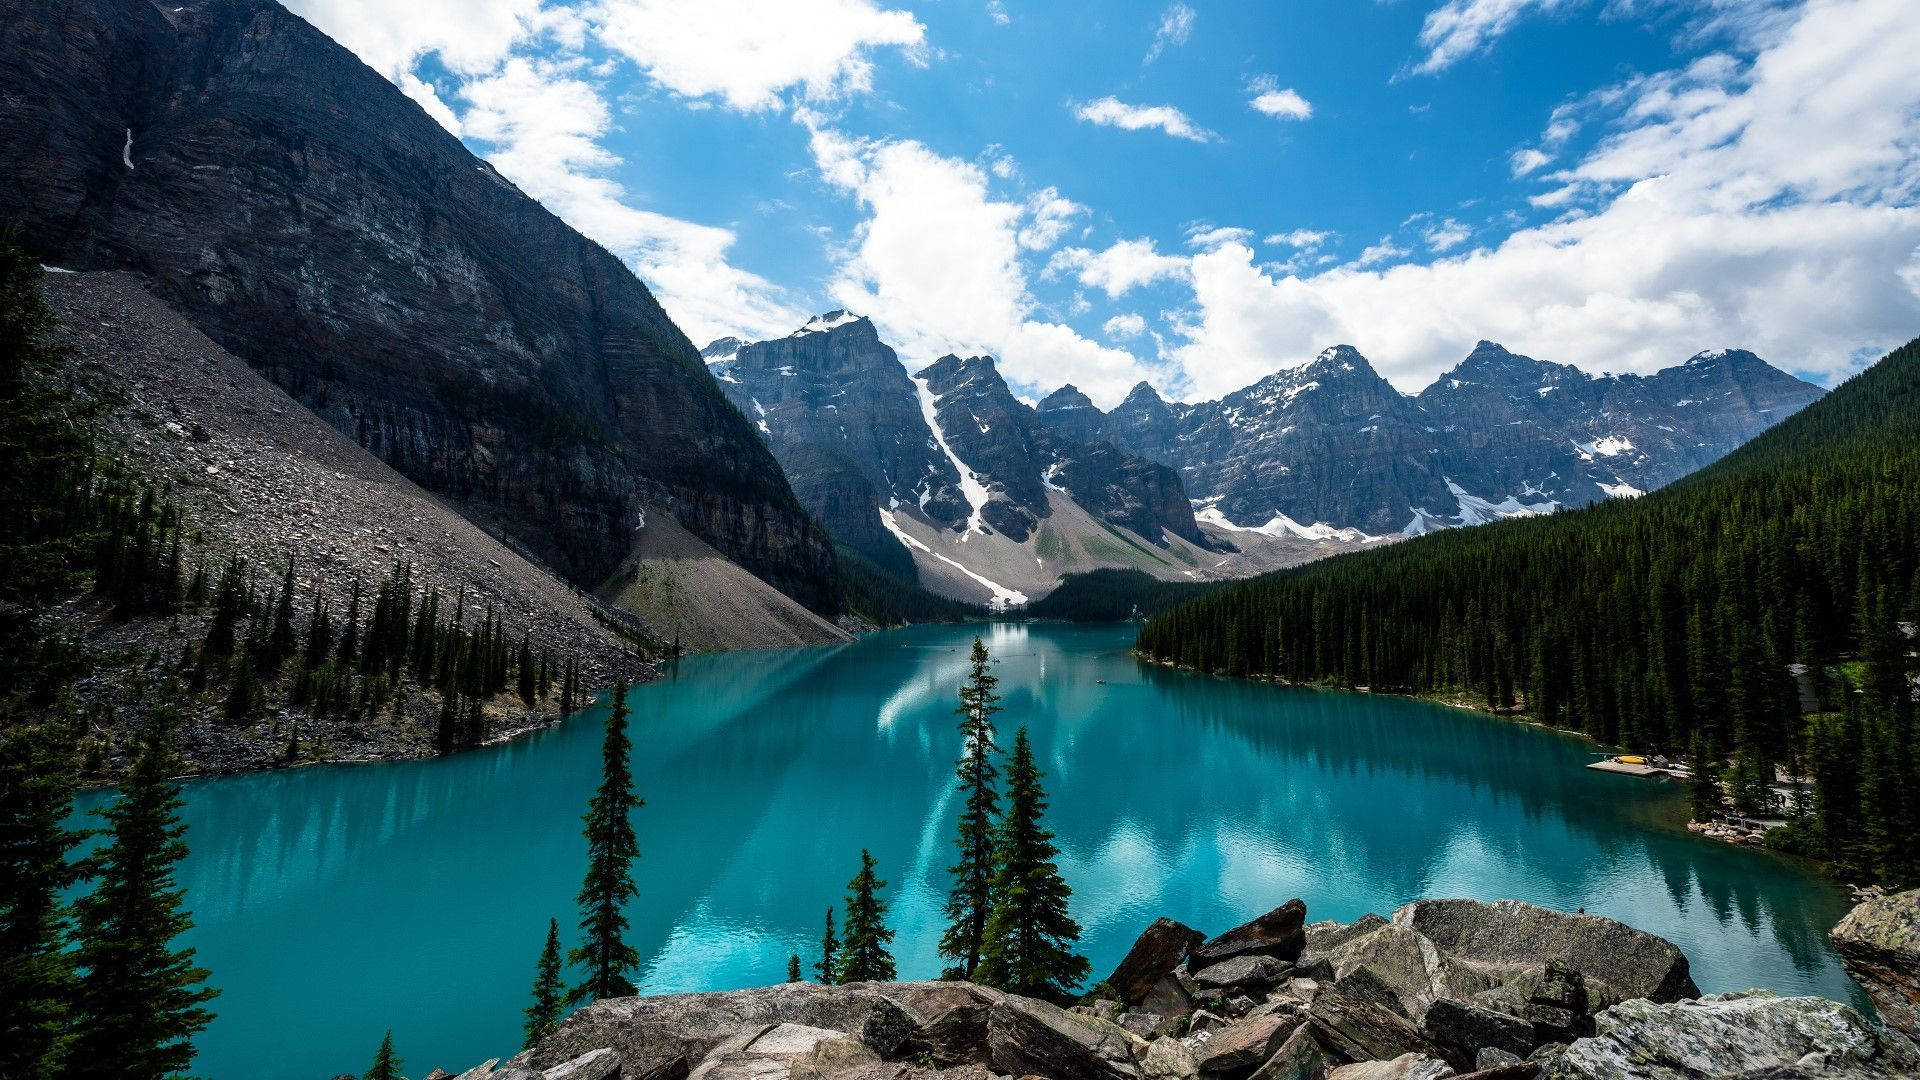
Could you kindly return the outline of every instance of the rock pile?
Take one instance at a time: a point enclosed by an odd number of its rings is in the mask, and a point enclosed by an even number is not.
[[[1508,902],[1422,901],[1348,924],[1306,921],[1305,903],[1295,900],[1212,938],[1172,920],[1156,920],[1083,1004],[1065,1008],[961,982],[878,983],[831,987],[799,983],[735,992],[605,1000],[580,1010],[532,1051],[461,1074],[459,1080],[983,1080],[996,1077],[1110,1080],[1627,1080],[1874,1078],[1917,1075],[1920,1054],[1845,1006],[1817,998],[1781,998],[1762,991],[1700,997],[1681,951],[1664,940],[1607,919]],[[1910,914],[1858,922],[1911,928]]]

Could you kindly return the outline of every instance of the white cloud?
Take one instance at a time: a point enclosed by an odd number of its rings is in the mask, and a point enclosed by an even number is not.
[[[1011,17],[1001,0],[989,0],[986,7],[988,15],[995,24],[1002,26],[1010,25]]]
[[[1145,318],[1135,313],[1124,313],[1110,318],[1103,324],[1103,331],[1109,338],[1134,338],[1144,333],[1146,328]]]
[[[1449,217],[1431,225],[1423,230],[1422,236],[1431,251],[1438,252],[1445,252],[1457,247],[1472,237],[1472,229],[1464,224]]]
[[[469,106],[462,120],[469,137],[492,147],[489,159],[496,169],[577,229],[626,260],[651,287],[677,324],[697,343],[728,334],[765,337],[786,331],[806,316],[770,281],[732,266],[725,257],[735,238],[730,230],[697,224],[630,206],[621,184],[603,174],[621,161],[599,143],[611,124],[610,110],[595,88],[577,75],[579,64],[540,62],[517,57],[507,61],[496,74],[467,82],[460,95]]]
[[[1253,234],[1249,229],[1231,226],[1214,226],[1204,223],[1199,223],[1188,227],[1187,238],[1189,246],[1199,250],[1209,250],[1225,244],[1250,244]]]
[[[1279,87],[1277,82],[1271,75],[1263,75],[1253,80],[1248,87],[1253,96],[1249,103],[1251,108],[1270,117],[1286,120],[1305,120],[1313,115],[1313,106],[1294,89]]]
[[[1185,277],[1189,260],[1183,256],[1159,254],[1152,239],[1121,240],[1100,252],[1081,248],[1067,248],[1056,254],[1046,267],[1046,276],[1052,277],[1071,272],[1081,285],[1102,289],[1109,298],[1115,298],[1133,289],[1164,279]]]
[[[1553,161],[1553,156],[1534,148],[1524,148],[1514,152],[1510,158],[1511,174],[1515,179],[1529,175]]]
[[[1145,370],[1133,355],[1086,339],[1070,327],[1038,317],[1019,236],[1032,214],[1026,203],[993,198],[987,171],[976,164],[939,155],[919,142],[857,139],[830,129],[819,116],[803,111],[798,118],[810,128],[813,157],[828,183],[854,197],[866,215],[842,255],[831,289],[838,302],[871,315],[910,362],[931,360],[947,352],[990,353],[998,358],[1003,375],[1019,386],[1050,388],[1070,380],[1104,405],[1116,403]]]
[[[1102,126],[1111,126],[1131,131],[1157,129],[1171,136],[1197,142],[1209,142],[1218,138],[1215,134],[1197,125],[1180,110],[1172,106],[1139,106],[1123,103],[1111,95],[1073,108],[1079,120]]]
[[[1316,249],[1335,235],[1329,231],[1304,229],[1297,229],[1288,232],[1278,233],[1265,237],[1264,242],[1271,245],[1292,247],[1303,251]]]
[[[1920,299],[1912,285],[1920,258],[1919,82],[1911,77],[1911,56],[1920,55],[1920,27],[1908,0],[1809,0],[1749,63],[1719,58],[1622,84],[1602,119],[1610,131],[1589,153],[1563,170],[1565,186],[1547,197],[1581,206],[1550,223],[1516,232],[1499,245],[1433,261],[1371,268],[1351,263],[1310,277],[1266,272],[1245,245],[1226,245],[1193,258],[1194,302],[1171,355],[1202,393],[1220,393],[1342,340],[1354,343],[1404,389],[1416,389],[1463,356],[1482,337],[1591,370],[1654,371],[1706,347],[1744,345],[1781,367],[1835,376],[1850,372],[1854,356],[1902,343],[1920,323]]]
[[[1395,244],[1390,236],[1385,236],[1378,243],[1365,247],[1353,265],[1367,267],[1381,264],[1404,258],[1411,253],[1409,249]]]
[[[746,112],[778,108],[784,92],[797,88],[811,100],[870,89],[873,50],[895,46],[915,55],[924,42],[925,28],[910,12],[880,8],[870,0],[600,0],[585,10],[598,40],[636,63],[654,82],[686,98],[717,98],[728,107]]]
[[[1170,46],[1184,45],[1190,36],[1198,14],[1193,8],[1183,3],[1175,3],[1163,14],[1143,63],[1151,64]]]
[[[1074,220],[1088,212],[1088,208],[1062,196],[1056,188],[1047,187],[1029,196],[1025,205],[1026,215],[1023,223],[1017,234],[1017,240],[1023,249],[1035,251],[1047,250],[1055,246],[1071,226]],[[995,175],[1005,178],[998,168],[1000,158],[991,169]]]
[[[1411,69],[1416,74],[1434,73],[1486,49],[1523,17],[1534,12],[1548,13],[1583,4],[1588,0],[1448,0],[1425,17],[1419,36],[1419,44],[1428,51],[1426,57]]]

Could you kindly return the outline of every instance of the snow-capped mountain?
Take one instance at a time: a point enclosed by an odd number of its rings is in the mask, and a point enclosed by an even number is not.
[[[1359,530],[1370,535],[1409,534],[1642,494],[1704,466],[1818,398],[1824,392],[1741,350],[1708,352],[1650,376],[1592,376],[1574,367],[1532,359],[1483,340],[1463,361],[1416,396],[1404,395],[1382,379],[1356,350],[1342,345],[1213,402],[1169,404],[1143,382],[1113,412],[1074,423],[1103,431],[1120,446],[1178,469],[1203,522],[1242,529]]]

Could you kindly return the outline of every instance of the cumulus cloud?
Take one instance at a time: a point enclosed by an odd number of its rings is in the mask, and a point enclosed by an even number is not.
[[[1005,26],[1010,24],[1011,17],[1001,0],[989,0],[987,7],[987,12],[990,18],[996,25]]]
[[[1447,218],[1426,227],[1422,232],[1422,238],[1433,252],[1445,252],[1457,247],[1472,237],[1472,229],[1464,224],[1451,218]]]
[[[1131,239],[1118,242],[1101,251],[1078,248],[1063,249],[1049,261],[1046,272],[1049,278],[1071,273],[1081,285],[1103,290],[1109,298],[1115,298],[1133,289],[1164,279],[1185,277],[1189,261],[1183,256],[1160,254],[1152,239]]]
[[[1154,129],[1174,137],[1197,142],[1209,142],[1218,138],[1214,133],[1196,124],[1180,110],[1172,106],[1138,106],[1125,103],[1111,96],[1074,107],[1074,113],[1079,120],[1101,126],[1110,126],[1132,131]]]
[[[1250,244],[1253,233],[1249,229],[1231,226],[1216,226],[1205,223],[1196,223],[1187,229],[1187,239],[1189,246],[1196,249],[1209,250],[1225,244]]]
[[[1184,45],[1190,36],[1198,14],[1193,8],[1183,3],[1175,3],[1163,14],[1143,63],[1151,64],[1169,47]]]
[[[1110,318],[1103,324],[1103,332],[1111,338],[1134,338],[1144,333],[1146,328],[1145,318],[1135,313],[1124,313]]]
[[[854,198],[865,215],[842,253],[830,289],[840,304],[871,315],[910,363],[929,361],[947,352],[993,354],[1010,382],[1030,388],[1050,388],[1070,380],[1102,404],[1115,404],[1142,374],[1140,362],[1129,353],[1088,340],[1071,327],[1041,317],[1031,292],[1020,234],[1032,224],[1031,202],[995,198],[986,168],[939,154],[917,141],[852,138],[831,128],[818,115],[802,112],[816,163],[827,183]]]
[[[1553,156],[1534,148],[1524,148],[1514,152],[1509,159],[1512,177],[1518,178],[1530,175],[1554,160]]]
[[[1042,251],[1053,248],[1077,219],[1088,212],[1088,208],[1065,197],[1055,187],[1047,187],[1028,197],[1026,204],[1026,217],[1017,234],[1019,245],[1025,250]],[[997,177],[1008,178],[998,167],[1003,158],[996,160],[990,168]]]
[[[1248,246],[1228,244],[1193,257],[1194,302],[1171,354],[1202,392],[1218,393],[1307,358],[1330,342],[1351,341],[1404,389],[1416,389],[1456,362],[1483,336],[1535,355],[1595,369],[1650,371],[1714,346],[1744,346],[1789,369],[1837,377],[1854,369],[1858,359],[1908,339],[1920,323],[1920,301],[1910,281],[1920,252],[1920,144],[1913,136],[1920,86],[1910,75],[1910,57],[1920,53],[1920,27],[1907,0],[1811,0],[1748,62],[1721,56],[1623,84],[1613,96],[1607,134],[1582,158],[1554,174],[1573,209],[1555,221],[1515,232],[1499,245],[1433,261],[1378,267],[1349,264],[1309,277],[1268,273]]]
[[[1268,235],[1263,241],[1271,245],[1291,247],[1305,251],[1317,249],[1335,235],[1331,231],[1303,229],[1296,230]]]
[[[890,47],[916,50],[924,44],[925,28],[910,12],[880,8],[869,0],[600,0],[586,10],[597,40],[632,60],[656,83],[687,98],[716,98],[730,108],[749,112],[780,107],[783,92],[795,88],[811,99],[870,89],[873,50]]]
[[[726,256],[736,237],[730,230],[692,223],[632,206],[622,185],[604,174],[620,161],[599,142],[611,125],[611,113],[595,87],[579,77],[580,63],[546,62],[517,57],[508,60],[496,74],[466,82],[459,97],[468,104],[463,121],[468,137],[487,146],[495,168],[574,227],[626,260],[649,285],[681,328],[697,343],[728,334],[770,337],[796,324],[805,315],[772,282],[731,265]]]
[[[1290,88],[1282,88],[1272,76],[1263,75],[1253,80],[1248,87],[1253,95],[1249,103],[1251,108],[1267,116],[1284,120],[1306,120],[1313,115],[1313,106],[1298,92]]]

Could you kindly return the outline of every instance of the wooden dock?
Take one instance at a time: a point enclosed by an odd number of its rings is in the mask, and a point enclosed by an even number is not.
[[[1684,777],[1688,775],[1684,770],[1657,766],[1651,764],[1626,762],[1612,757],[1590,763],[1587,767],[1594,770],[1643,777],[1661,775]]]

